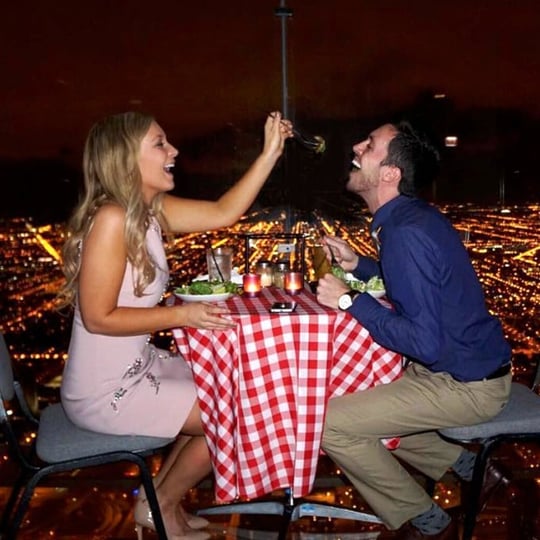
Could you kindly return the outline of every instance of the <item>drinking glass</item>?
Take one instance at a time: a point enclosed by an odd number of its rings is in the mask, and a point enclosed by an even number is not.
[[[231,281],[233,251],[230,247],[221,246],[223,247],[212,248],[208,248],[206,252],[209,281]]]
[[[312,261],[312,266],[313,270],[314,280],[317,281],[322,278],[326,274],[331,272],[331,265],[321,244],[317,244],[311,247]]]

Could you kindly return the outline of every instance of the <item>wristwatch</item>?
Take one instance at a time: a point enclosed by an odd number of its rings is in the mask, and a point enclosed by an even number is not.
[[[352,290],[345,293],[339,297],[338,302],[338,306],[340,310],[346,310],[351,307],[354,299],[359,293],[356,291],[352,291]]]

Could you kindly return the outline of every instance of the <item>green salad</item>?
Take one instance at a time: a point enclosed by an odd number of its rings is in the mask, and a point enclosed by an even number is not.
[[[381,277],[377,276],[372,276],[367,282],[354,278],[351,274],[344,271],[340,266],[334,265],[332,268],[332,274],[343,281],[352,289],[360,292],[375,291],[385,291],[385,286]]]
[[[238,287],[236,284],[230,281],[215,281],[201,280],[199,281],[194,281],[190,284],[180,286],[175,288],[174,292],[178,294],[201,295],[207,295],[229,293],[237,293]]]

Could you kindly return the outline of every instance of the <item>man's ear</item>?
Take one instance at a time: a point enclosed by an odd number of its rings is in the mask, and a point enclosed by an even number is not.
[[[401,171],[398,167],[391,165],[385,165],[381,167],[381,179],[384,183],[389,184],[393,184],[398,185],[401,178]]]

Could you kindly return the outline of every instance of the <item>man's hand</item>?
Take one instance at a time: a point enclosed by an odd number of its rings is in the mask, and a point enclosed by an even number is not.
[[[329,255],[333,255],[334,260],[347,272],[350,272],[354,270],[358,263],[358,256],[343,239],[332,236],[325,236],[323,240],[324,243]]]
[[[319,280],[317,288],[317,299],[320,304],[334,309],[338,309],[338,303],[339,297],[351,289],[343,281],[331,274],[327,274]]]

